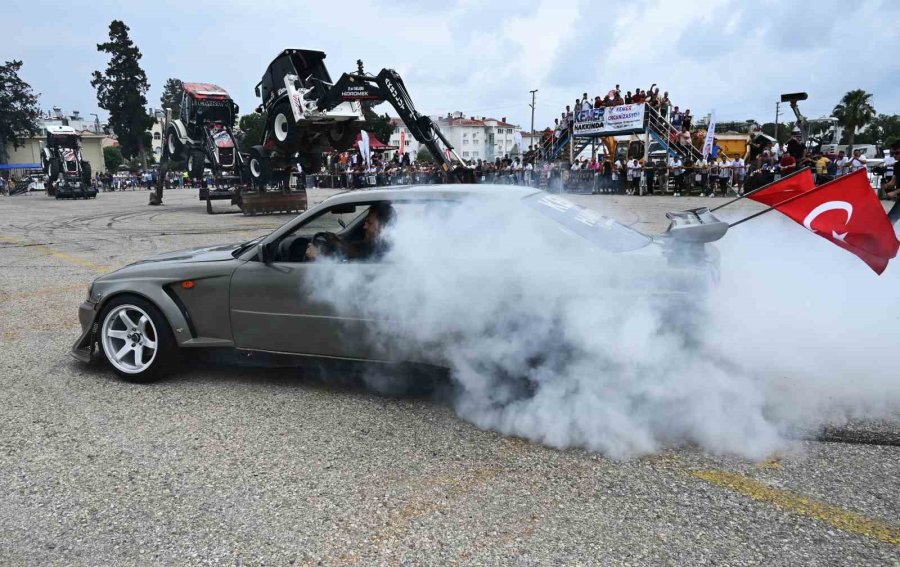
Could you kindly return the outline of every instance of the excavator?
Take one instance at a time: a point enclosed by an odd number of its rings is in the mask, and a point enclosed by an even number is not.
[[[267,115],[262,143],[243,150],[235,161],[243,164],[242,184],[234,190],[232,201],[246,214],[296,211],[306,209],[307,198],[305,189],[295,189],[296,179],[306,173],[317,173],[321,167],[323,151],[345,151],[351,148],[366,124],[366,110],[383,102],[389,102],[417,141],[427,147],[448,183],[475,183],[474,170],[463,161],[431,118],[417,111],[399,74],[391,69],[382,69],[376,76],[366,73],[361,60],[357,60],[357,72],[344,74],[334,83],[324,63],[325,52],[302,49],[284,49],[270,62],[254,92],[262,100],[256,111]],[[161,204],[161,183],[150,204]],[[207,166],[213,153],[207,152]]]
[[[322,152],[330,150],[343,151],[351,148],[365,124],[365,106],[371,107],[383,102],[389,102],[417,141],[427,147],[436,162],[444,172],[448,182],[474,182],[474,171],[462,160],[431,118],[417,111],[400,76],[393,69],[383,69],[376,75],[365,73],[362,61],[357,60],[357,73],[344,73],[334,84],[324,63],[325,53],[321,51],[298,49],[285,49],[273,59],[256,88],[256,94],[263,100],[257,111],[268,114],[263,144],[249,148],[248,172],[254,186],[260,194],[272,183],[281,183],[289,172],[295,169],[298,163],[303,170],[317,172],[321,166]]]

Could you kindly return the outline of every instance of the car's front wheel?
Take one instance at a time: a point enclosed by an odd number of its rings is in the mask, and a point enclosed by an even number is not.
[[[116,373],[122,378],[130,381],[143,382],[152,380],[161,376],[173,360],[178,349],[167,321],[158,309],[152,304],[144,299],[134,296],[123,296],[112,299],[104,308],[100,316],[99,340],[103,354]]]

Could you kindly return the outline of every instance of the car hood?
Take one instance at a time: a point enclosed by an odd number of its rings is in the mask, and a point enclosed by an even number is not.
[[[210,262],[232,260],[234,251],[242,245],[234,242],[233,244],[220,245],[209,247],[200,247],[187,249],[155,255],[144,259],[131,265],[142,264],[156,262]]]

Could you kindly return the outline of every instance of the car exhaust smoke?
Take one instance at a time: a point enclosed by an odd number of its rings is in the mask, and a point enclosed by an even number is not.
[[[380,262],[360,266],[324,261],[312,271],[317,300],[330,303],[340,315],[372,319],[372,342],[380,353],[446,364],[456,388],[452,403],[459,416],[479,426],[556,447],[580,447],[624,459],[686,444],[696,444],[709,451],[758,459],[787,447],[798,430],[810,430],[849,419],[896,415],[900,404],[900,382],[895,377],[900,351],[895,345],[900,327],[900,278],[890,269],[879,279],[856,260],[773,215],[739,228],[717,243],[721,254],[721,282],[710,287],[698,271],[672,263],[671,256],[652,247],[620,254],[603,251],[514,201],[480,201],[407,213],[401,207],[396,222],[385,232],[391,249]]]

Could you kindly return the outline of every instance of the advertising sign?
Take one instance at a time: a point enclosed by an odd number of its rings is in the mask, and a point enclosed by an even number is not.
[[[628,104],[609,107],[593,108],[576,112],[573,129],[575,136],[594,136],[628,134],[643,131],[644,127],[644,112],[645,104]]]

